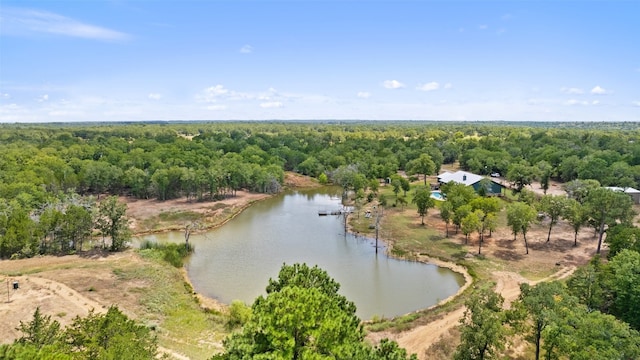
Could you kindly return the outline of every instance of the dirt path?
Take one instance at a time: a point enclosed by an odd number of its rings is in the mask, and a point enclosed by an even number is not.
[[[418,326],[410,330],[396,334],[388,332],[377,333],[372,338],[373,341],[386,337],[397,341],[400,346],[406,349],[409,354],[418,354],[418,359],[422,360],[427,359],[425,353],[430,347],[438,342],[441,338],[445,336],[455,327],[459,325],[459,321],[464,316],[465,307],[460,308],[445,314],[440,318],[425,325]],[[568,266],[560,269],[552,275],[544,279],[536,281],[531,281],[514,272],[504,271],[497,271],[493,273],[493,277],[496,283],[495,291],[503,296],[505,300],[504,305],[505,309],[510,308],[512,302],[517,299],[520,293],[520,283],[528,283],[532,285],[544,281],[556,280],[565,278],[571,275],[576,268],[575,266]]]

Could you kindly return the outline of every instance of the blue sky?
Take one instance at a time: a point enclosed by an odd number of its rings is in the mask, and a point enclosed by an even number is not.
[[[1,0],[0,5],[0,122],[173,120],[352,119],[393,120],[629,121],[640,121],[640,1],[287,1],[163,1],[141,0],[55,1]]]

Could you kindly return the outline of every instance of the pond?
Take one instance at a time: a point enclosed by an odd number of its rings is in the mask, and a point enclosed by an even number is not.
[[[343,216],[335,215],[319,216],[320,212],[333,212],[341,209],[338,189],[323,188],[287,193],[256,203],[222,227],[205,233],[191,236],[190,241],[196,247],[186,266],[189,277],[196,291],[226,303],[239,299],[250,305],[256,297],[263,294],[269,278],[276,278],[282,264],[306,263],[310,266],[317,265],[342,285],[339,292],[357,305],[357,315],[366,320],[376,316],[390,317],[404,314],[430,306],[456,293],[464,281],[461,275],[448,269],[429,264],[399,260],[386,256],[383,248],[376,255],[375,240],[344,232]],[[142,238],[160,242],[184,242],[183,234],[178,232],[146,236]]]

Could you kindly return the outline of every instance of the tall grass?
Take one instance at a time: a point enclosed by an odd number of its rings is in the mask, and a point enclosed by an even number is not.
[[[140,246],[141,250],[151,249],[156,250],[161,252],[163,260],[169,263],[175,267],[182,267],[184,263],[184,259],[190,255],[195,249],[193,245],[189,243],[182,243],[178,244],[174,243],[165,243],[161,244],[147,240],[145,240]]]

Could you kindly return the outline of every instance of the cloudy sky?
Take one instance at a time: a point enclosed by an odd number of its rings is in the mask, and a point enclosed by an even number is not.
[[[0,122],[45,122],[58,121],[327,119],[452,120],[640,121],[640,1],[544,1],[428,1],[303,1],[230,1],[168,1],[136,0],[54,1],[2,0],[0,7]]]

